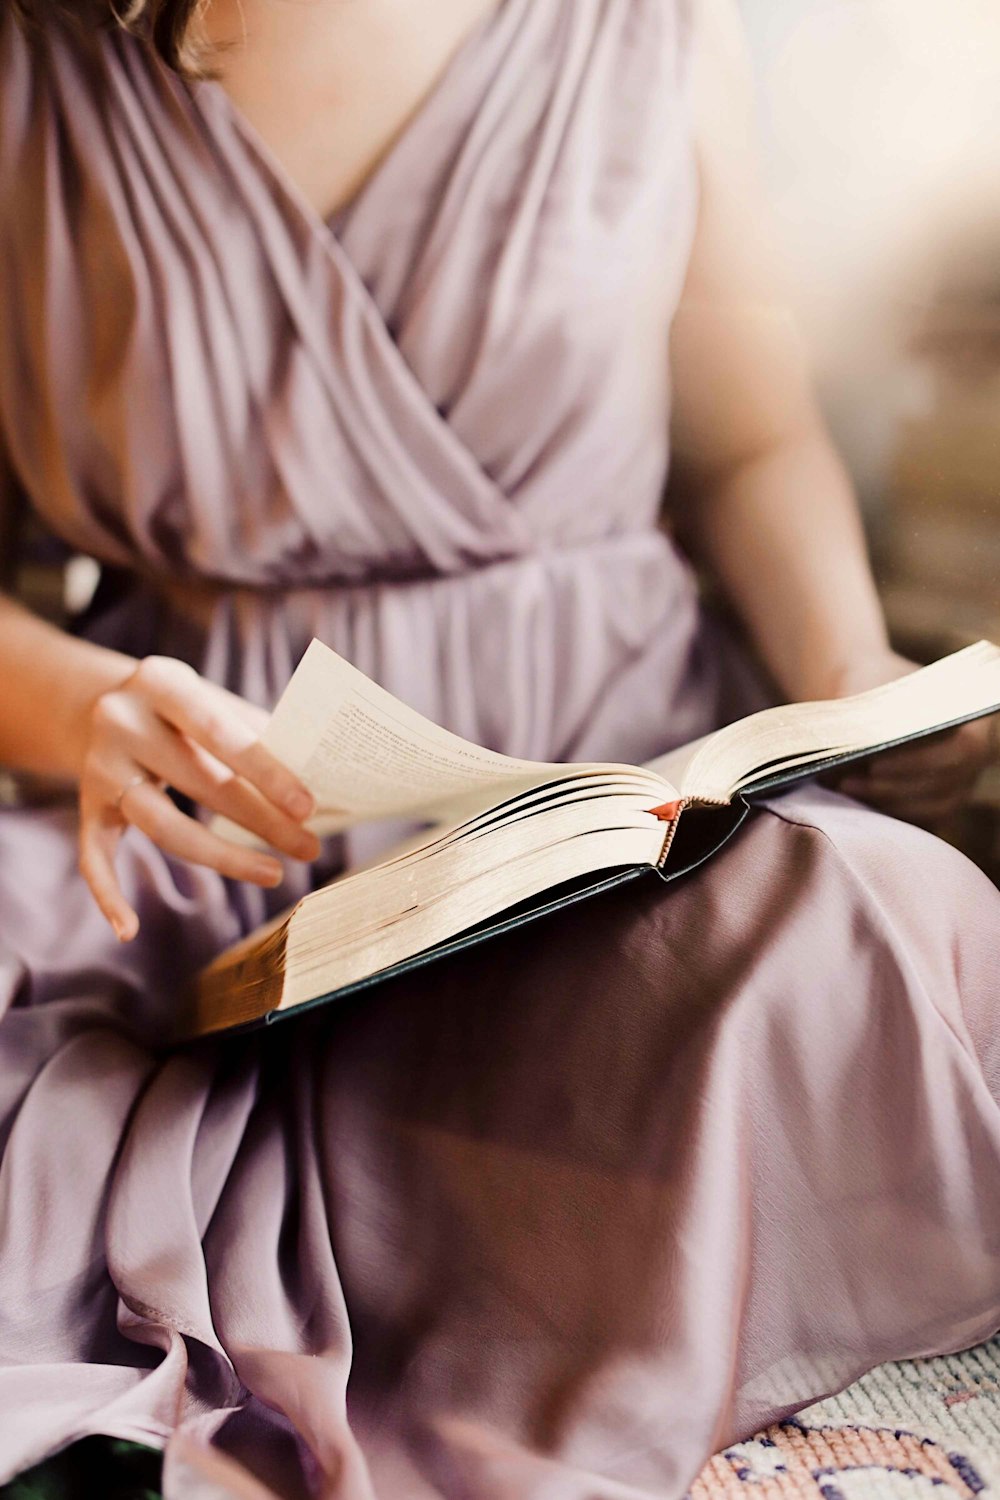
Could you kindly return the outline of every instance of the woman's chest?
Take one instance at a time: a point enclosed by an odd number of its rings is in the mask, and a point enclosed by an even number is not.
[[[692,226],[692,165],[677,74],[679,41],[662,0],[504,0],[408,122],[334,227],[321,221],[282,165],[260,149],[227,87],[181,83],[134,44],[108,40],[101,114],[80,110],[86,82],[77,58],[66,51],[48,77],[49,99],[0,140],[0,203],[7,193],[12,211],[0,215],[0,247],[12,268],[6,286],[31,288],[32,297],[0,298],[8,342],[0,366],[0,425],[15,441],[18,474],[56,529],[108,557],[140,550],[155,567],[193,559],[201,570],[225,573],[237,555],[246,577],[315,569],[331,577],[368,573],[375,558],[443,571],[518,549],[525,533],[605,526],[658,490],[665,425],[667,332]],[[43,168],[4,176],[4,162],[30,158]],[[51,250],[39,277],[37,224]]]
[[[275,5],[267,0],[211,0],[200,23],[208,46],[207,62],[231,99],[320,217],[326,220],[354,198],[443,77],[454,57],[498,7],[498,0],[399,0],[315,0],[311,5]]]

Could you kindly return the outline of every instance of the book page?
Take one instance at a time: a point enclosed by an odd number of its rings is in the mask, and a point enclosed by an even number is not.
[[[689,766],[701,750],[715,736],[707,735],[698,740],[688,743],[645,763],[645,768],[675,787],[683,787]]]
[[[368,871],[354,885],[332,886],[302,901],[290,926],[285,988],[279,1009],[288,1008],[377,973],[566,881],[602,870],[655,865],[662,840],[662,826],[641,807],[623,808],[619,826],[606,826],[598,813],[583,803],[571,819],[564,808],[541,822],[530,842],[508,830],[491,842],[488,861],[459,844],[445,847],[429,868],[418,870]]]
[[[780,706],[748,717],[683,750],[654,763],[657,769],[678,775],[682,793],[702,801],[727,801],[740,789],[771,775],[778,775],[834,757],[873,751],[1000,708],[1000,648],[983,641],[890,683],[845,699]]]
[[[314,639],[297,668],[262,737],[263,744],[300,777],[317,799],[317,810],[308,825],[321,836],[370,820],[418,818],[423,821],[451,821],[523,790],[557,779],[617,768],[522,761],[482,748],[436,725],[391,695],[325,645]],[[219,817],[211,827],[228,838],[255,842],[252,835]]]

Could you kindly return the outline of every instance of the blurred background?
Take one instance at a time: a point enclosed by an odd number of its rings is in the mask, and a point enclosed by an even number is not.
[[[876,565],[896,643],[910,654],[927,660],[984,635],[1000,642],[1000,4],[995,0],[740,0],[757,76],[759,127],[767,182],[785,252],[788,285],[810,352],[822,405],[864,503]],[[954,837],[1000,878],[1000,772],[986,777],[975,808]]]

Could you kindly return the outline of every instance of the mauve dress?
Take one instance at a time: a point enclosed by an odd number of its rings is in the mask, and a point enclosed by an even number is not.
[[[1000,1049],[995,1021],[1000,894],[960,855],[928,835],[816,788],[771,802],[707,868],[670,890],[628,889],[275,1030],[169,1052],[162,1044],[179,984],[205,958],[372,842],[358,837],[268,895],[169,860],[132,830],[119,863],[143,924],[136,944],[118,947],[76,871],[73,808],[25,808],[0,814],[0,1190],[0,1480],[83,1434],[103,1431],[164,1446],[167,1495],[366,1500],[678,1500],[710,1453],[893,1358],[957,1350],[1000,1328]],[[0,434],[15,478],[54,533],[112,566],[90,634],[135,653],[174,652],[255,701],[272,702],[313,633],[441,724],[520,757],[641,759],[700,733],[752,701],[749,673],[700,605],[690,571],[656,521],[667,467],[668,333],[689,252],[696,202],[685,11],[674,0],[508,0],[474,33],[357,199],[327,225],[310,211],[216,83],[184,84],[133,40],[106,35],[93,59],[54,31],[37,52],[3,23],[0,111]]]

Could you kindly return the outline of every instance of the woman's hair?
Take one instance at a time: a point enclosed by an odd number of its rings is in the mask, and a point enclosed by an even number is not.
[[[198,60],[190,24],[204,0],[110,0],[0,0],[0,11],[6,3],[22,21],[36,28],[55,15],[81,29],[92,32],[95,27],[117,27],[143,38],[153,45],[167,64],[181,72],[196,72]]]

